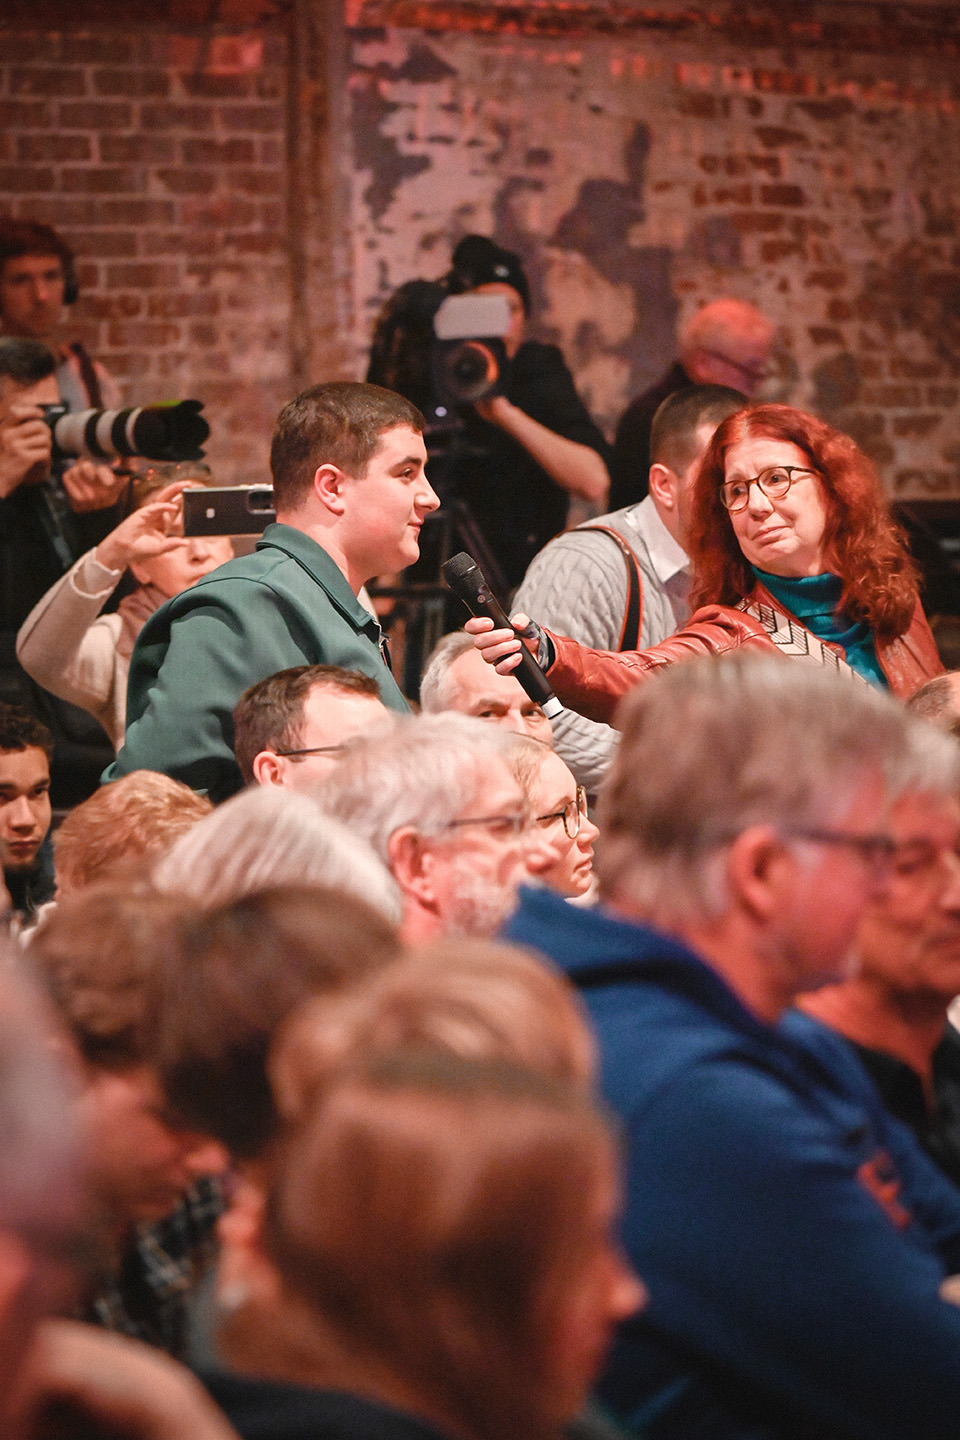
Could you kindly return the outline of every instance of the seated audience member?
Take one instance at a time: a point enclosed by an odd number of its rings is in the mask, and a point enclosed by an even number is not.
[[[206,466],[171,465],[156,467],[134,485],[134,511],[80,559],[39,600],[18,630],[16,655],[25,672],[46,690],[92,714],[100,722],[116,749],[123,743],[130,658],[137,637],[147,618],[163,603],[233,557],[233,547],[226,537],[183,537],[181,491],[187,484],[211,484]],[[122,599],[115,613],[100,614],[129,566],[138,588]]]
[[[312,1092],[350,1059],[402,1049],[443,1051],[466,1059],[502,1059],[590,1091],[595,1081],[596,1051],[582,1002],[567,979],[528,951],[494,941],[462,938],[453,941],[441,939],[406,952],[400,959],[337,996],[305,1002],[290,1018],[274,1039],[269,1068],[275,1104],[288,1123],[301,1115]]]
[[[48,837],[52,815],[50,797],[50,759],[52,751],[52,738],[46,727],[25,709],[0,702],[0,851],[3,861],[4,880],[14,910],[22,922],[30,920],[38,908],[52,897],[54,889],[53,861]]]
[[[559,535],[534,557],[514,600],[515,609],[535,615],[540,623],[583,644],[611,651],[627,651],[655,646],[679,629],[689,617],[690,573],[686,543],[695,475],[712,436],[720,422],[748,403],[746,396],[721,385],[701,385],[684,387],[664,400],[654,414],[650,440],[649,494],[637,502]],[[554,746],[590,795],[596,795],[613,755],[617,736],[613,728],[568,711],[556,718]]]
[[[960,672],[952,671],[929,680],[908,699],[907,706],[915,713],[960,739]]]
[[[427,660],[420,688],[421,713],[430,714],[453,711],[498,723],[508,729],[551,746],[553,737],[551,722],[537,703],[528,697],[514,676],[501,676],[483,661],[473,645],[473,638],[464,631],[457,631],[442,637]]]
[[[721,297],[698,309],[679,330],[679,358],[657,383],[630,403],[617,425],[611,465],[610,507],[615,508],[635,503],[647,494],[648,474],[653,457],[652,420],[662,401],[679,390],[696,384],[734,387],[752,399],[764,379],[777,327],[751,303],[731,297]]]
[[[552,858],[538,873],[538,880],[567,898],[589,898],[593,886],[593,850],[599,831],[589,816],[586,794],[583,786],[577,784],[572,772],[559,755],[534,741],[517,739],[510,758],[511,768],[526,797],[534,825],[550,848]]]
[[[245,784],[276,785],[293,790],[307,789],[333,771],[347,741],[387,722],[390,714],[382,703],[378,681],[360,672],[331,665],[296,666],[267,677],[243,693],[234,711],[234,750]]]
[[[548,851],[530,831],[525,799],[509,768],[511,738],[499,728],[458,714],[422,716],[397,725],[389,735],[356,742],[315,796],[324,809],[362,837],[389,868],[400,889],[404,902],[403,935],[411,943],[441,935],[494,935],[515,905],[517,887],[527,875],[529,864],[546,864]]]
[[[960,754],[954,772],[945,775],[946,789],[935,789],[936,776],[919,777],[919,791],[904,798],[893,809],[889,826],[897,847],[890,884],[867,910],[857,937],[855,971],[839,983],[801,998],[802,1010],[849,1039],[874,1081],[887,1108],[915,1132],[923,1145],[956,1184],[960,1186],[960,1037],[947,1020],[947,1008],[960,990],[960,820]]]
[[[182,902],[131,888],[103,885],[66,899],[49,912],[30,940],[27,959],[40,977],[80,1061],[81,1092],[78,1104],[89,1135],[91,1182],[103,1213],[108,1258],[83,1306],[84,1318],[180,1355],[186,1349],[189,1299],[214,1256],[214,1228],[223,1204],[215,1176],[225,1168],[224,1150],[197,1133],[168,1122],[157,1072],[148,1055],[155,970],[184,909]]]
[[[605,909],[578,911],[545,890],[527,890],[508,934],[547,953],[582,988],[599,1040],[604,1089],[628,1134],[628,1191],[623,1231],[630,1260],[649,1287],[649,1309],[621,1329],[598,1394],[621,1421],[663,1436],[783,1437],[814,1434],[856,1440],[953,1440],[960,1406],[960,1310],[940,1296],[944,1279],[960,1269],[960,1195],[905,1128],[891,1118],[847,1042],[806,1020],[795,1029],[785,1013],[800,993],[844,978],[863,913],[887,888],[895,845],[886,827],[889,802],[926,787],[939,793],[956,764],[954,745],[880,692],[810,665],[747,655],[675,665],[624,702],[621,743],[604,794],[598,867]]]
[[[22,974],[18,958],[4,950],[0,964],[0,1352],[0,1437],[4,1440],[33,1440],[40,1434],[123,1435],[133,1440],[236,1440],[236,1436],[191,1375],[181,1367],[141,1345],[84,1325],[43,1318],[73,1303],[82,1272],[81,1258],[92,1250],[84,1188],[83,1158],[70,1080],[57,1062],[58,1034]],[[52,1431],[44,1423],[55,1415]]]
[[[414,1051],[358,1059],[317,1091],[272,1164],[266,1241],[279,1278],[281,1310],[296,1337],[300,1380],[295,1384],[231,1375],[209,1376],[211,1392],[246,1436],[317,1434],[348,1440],[373,1434],[419,1440],[499,1440],[512,1436],[559,1440],[564,1424],[580,1412],[615,1324],[638,1307],[644,1293],[620,1255],[614,1236],[619,1196],[618,1159],[608,1127],[582,1091],[509,1064]]]
[[[153,884],[162,891],[181,895],[208,909],[278,885],[316,886],[339,890],[366,903],[392,924],[400,920],[402,905],[396,884],[368,844],[344,824],[322,812],[316,800],[273,786],[254,788],[232,798],[180,838],[154,869]]]
[[[279,1026],[298,1005],[315,996],[334,996],[395,961],[401,952],[395,927],[371,907],[335,888],[272,887],[191,915],[170,938],[156,974],[155,1019],[150,1042],[168,1107],[190,1126],[220,1141],[240,1163],[259,1159],[276,1134],[276,1114],[266,1073],[267,1050]]]
[[[211,802],[182,783],[155,772],[136,771],[100,789],[68,814],[52,837],[57,900],[96,883],[146,878],[150,869],[178,839],[213,810]]]

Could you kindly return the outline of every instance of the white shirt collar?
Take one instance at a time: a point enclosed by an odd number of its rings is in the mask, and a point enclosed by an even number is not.
[[[646,543],[654,571],[664,585],[677,574],[689,570],[689,557],[668,530],[658,512],[652,497],[648,495],[637,506],[631,518]]]

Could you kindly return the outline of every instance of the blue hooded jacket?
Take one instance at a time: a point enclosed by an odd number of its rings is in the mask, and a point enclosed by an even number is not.
[[[579,910],[546,891],[526,890],[506,938],[541,950],[566,972],[582,991],[599,1039],[603,1089],[624,1127],[627,1169],[623,1237],[630,1259],[650,1290],[647,1310],[622,1326],[599,1394],[620,1420],[652,1437],[686,1440],[845,1436],[863,1440],[955,1440],[960,1433],[960,1309],[938,1298],[943,1277],[960,1269],[960,1194],[924,1154],[910,1131],[885,1113],[871,1081],[847,1043],[808,1018],[792,1013],[774,1028],[753,1017],[716,973],[685,946],[659,932],[600,910]]]

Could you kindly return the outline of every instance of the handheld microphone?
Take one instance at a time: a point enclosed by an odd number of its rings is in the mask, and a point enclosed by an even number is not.
[[[459,552],[444,563],[441,568],[445,582],[473,615],[492,619],[497,628],[513,629],[510,621],[490,589],[476,562],[465,552]],[[546,715],[552,719],[563,713],[564,708],[553,692],[543,671],[526,646],[521,645],[519,666],[512,672],[530,699],[540,705]]]

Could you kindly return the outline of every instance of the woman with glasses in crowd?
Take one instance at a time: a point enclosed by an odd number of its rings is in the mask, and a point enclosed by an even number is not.
[[[545,866],[537,871],[536,880],[567,898],[590,904],[594,898],[593,850],[599,831],[589,816],[585,791],[559,754],[532,737],[518,736],[510,756],[511,768],[526,797],[537,837],[548,848],[550,857]]]
[[[720,424],[704,457],[695,486],[689,537],[694,613],[685,627],[649,651],[614,654],[590,649],[541,631],[541,662],[546,661],[553,688],[564,704],[592,719],[609,723],[621,695],[665,664],[704,654],[721,655],[742,645],[778,650],[787,657],[830,666],[852,682],[871,683],[905,699],[943,667],[920,603],[916,573],[872,462],[851,439],[818,419],[790,406],[767,404],[745,408]],[[490,631],[491,622],[478,618],[467,623],[485,657],[505,674],[515,666],[519,642],[510,631]]]

